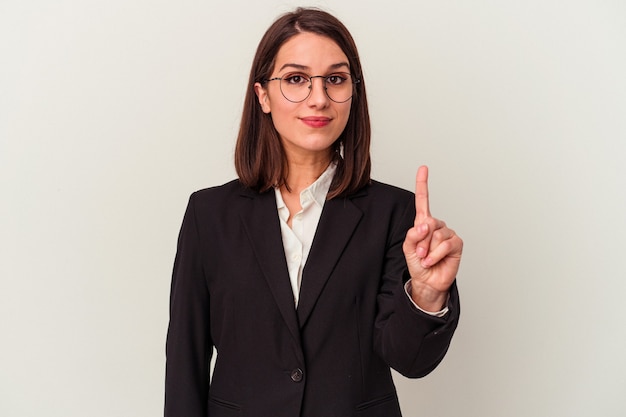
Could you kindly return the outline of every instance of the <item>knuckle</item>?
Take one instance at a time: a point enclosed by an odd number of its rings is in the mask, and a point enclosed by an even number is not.
[[[452,246],[451,242],[448,240],[444,240],[440,245],[440,247],[443,253],[450,253]]]

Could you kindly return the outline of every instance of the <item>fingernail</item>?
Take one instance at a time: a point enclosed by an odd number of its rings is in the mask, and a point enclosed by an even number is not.
[[[431,258],[426,258],[421,261],[421,263],[422,267],[427,268],[431,266],[431,262],[432,262]]]
[[[429,227],[425,224],[421,224],[418,229],[420,233],[425,233],[427,231],[427,227]]]
[[[426,251],[425,248],[421,247],[418,247],[417,250],[417,256],[421,258],[422,258],[426,255]]]

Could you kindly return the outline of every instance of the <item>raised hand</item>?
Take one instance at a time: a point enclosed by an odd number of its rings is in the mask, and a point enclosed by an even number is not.
[[[415,196],[416,215],[414,225],[407,233],[403,246],[403,250],[411,279],[411,296],[416,304],[426,311],[437,311],[444,307],[449,289],[456,277],[462,253],[463,243],[453,230],[447,227],[445,222],[432,217],[429,208],[428,181],[428,170],[427,166],[421,166],[418,170],[416,177]]]

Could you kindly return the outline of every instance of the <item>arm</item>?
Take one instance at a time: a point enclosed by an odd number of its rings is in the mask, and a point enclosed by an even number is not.
[[[442,222],[431,217],[428,208],[427,171],[424,166],[418,172],[414,205],[410,202],[403,216],[395,224],[387,251],[381,288],[379,292],[375,334],[375,350],[395,369],[408,377],[421,377],[433,370],[444,357],[458,322],[460,305],[455,281],[463,242]],[[415,304],[426,311],[437,311],[447,306],[448,312],[442,317],[435,317],[417,309]],[[411,300],[405,291],[404,284],[411,279]]]
[[[415,201],[416,213],[413,227],[409,229],[403,244],[403,250],[411,280],[412,296],[413,301],[422,308],[429,311],[436,311],[442,308],[448,296],[450,288],[455,280],[459,268],[463,245],[462,240],[442,221],[432,217],[429,210],[428,173],[427,167],[423,166],[418,170],[416,181]]]
[[[209,328],[209,296],[201,257],[202,251],[197,227],[196,216],[194,209],[194,198],[192,194],[185,214],[178,241],[178,246],[173,271],[170,300],[170,319],[166,344],[165,417],[206,417],[209,386],[209,366],[212,353],[212,344]]]

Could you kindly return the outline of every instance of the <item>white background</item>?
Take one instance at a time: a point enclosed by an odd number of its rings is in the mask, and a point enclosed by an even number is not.
[[[405,416],[538,417],[626,416],[626,319],[624,269],[626,222],[626,5],[622,0],[344,1],[314,3],[336,14],[351,30],[360,48],[372,111],[374,178],[412,190],[415,168],[424,163],[431,167],[431,210],[464,237],[466,248],[459,277],[462,305],[461,323],[445,361],[425,380],[396,379]],[[234,178],[232,155],[250,63],[260,37],[276,16],[297,4],[290,1],[0,0],[0,416],[148,417],[161,415],[170,275],[178,230],[189,193],[195,190]]]

